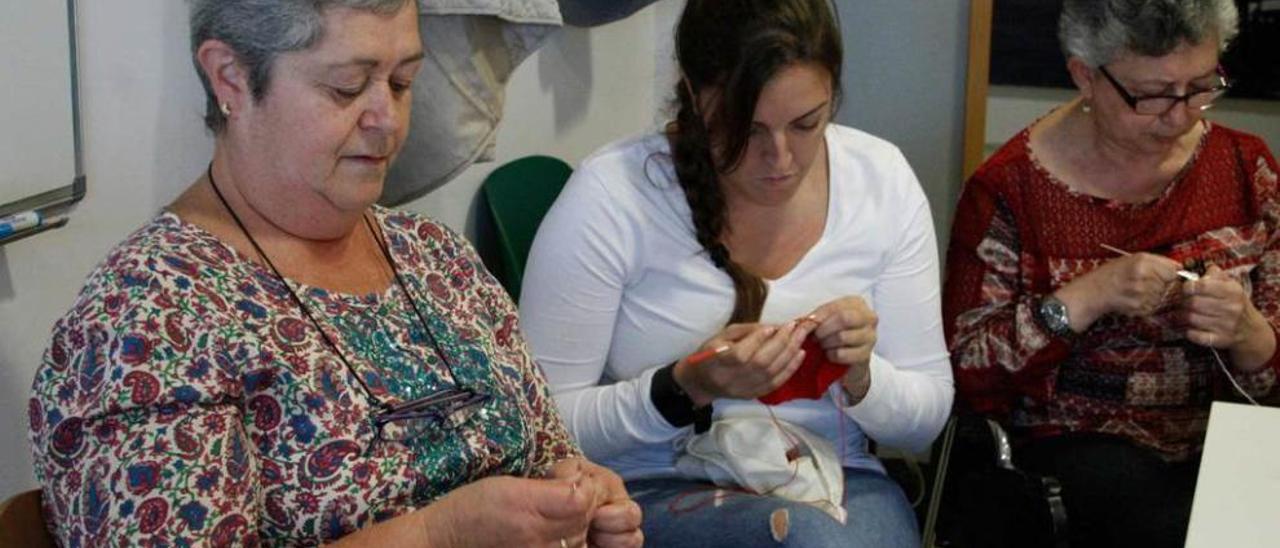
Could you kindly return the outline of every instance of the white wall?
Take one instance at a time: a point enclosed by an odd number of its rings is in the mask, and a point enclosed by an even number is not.
[[[898,145],[911,165],[929,199],[939,242],[939,253],[945,252],[954,206],[961,185],[964,93],[967,58],[969,1],[903,0],[887,1],[839,0],[838,4],[845,51],[843,75],[845,98],[838,116],[840,122],[872,133]]]
[[[202,173],[211,153],[211,141],[200,122],[204,99],[187,54],[186,3],[174,0],[132,0],[128,2],[80,1],[82,98],[88,197],[76,208],[68,226],[0,248],[0,497],[35,485],[28,446],[26,410],[29,387],[54,320],[69,307],[86,274],[116,242],[151,217]],[[655,35],[668,42],[671,15],[682,3],[676,0],[667,0],[623,21],[594,29],[564,29],[517,70],[509,87],[507,116],[497,144],[498,163],[476,165],[450,184],[406,207],[433,215],[469,235],[474,235],[473,204],[479,181],[500,162],[535,152],[557,155],[573,163],[608,140],[655,127],[656,114],[671,66],[655,48]]]

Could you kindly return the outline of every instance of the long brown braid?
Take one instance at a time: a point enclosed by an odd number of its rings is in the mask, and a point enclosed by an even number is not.
[[[833,104],[839,104],[842,48],[837,24],[826,0],[688,0],[677,28],[676,53],[682,77],[675,90],[676,118],[667,130],[675,171],[690,208],[696,238],[714,264],[728,274],[735,288],[735,304],[729,323],[757,322],[769,290],[763,279],[735,262],[722,240],[727,228],[726,202],[719,175],[737,169],[746,152],[757,101],[763,87],[779,70],[797,63],[814,63],[829,71],[833,84]],[[712,100],[702,102],[706,112],[699,108],[698,95],[702,89],[711,92]]]

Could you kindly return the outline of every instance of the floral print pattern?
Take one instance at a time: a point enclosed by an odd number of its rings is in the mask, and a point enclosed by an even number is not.
[[[236,252],[211,234],[164,212],[117,247],[90,276],[72,309],[57,324],[35,382],[28,412],[38,478],[43,486],[46,517],[62,545],[318,544],[428,504],[459,485],[490,475],[541,475],[557,460],[578,454],[518,330],[516,309],[464,240],[435,222],[413,214],[373,208],[409,295],[396,284],[375,295],[345,295],[288,281],[376,398],[372,401],[272,271]],[[387,424],[379,437],[371,420],[380,406],[411,400],[457,385],[491,396],[464,421],[399,421]],[[424,327],[408,301],[412,299],[429,325]]]

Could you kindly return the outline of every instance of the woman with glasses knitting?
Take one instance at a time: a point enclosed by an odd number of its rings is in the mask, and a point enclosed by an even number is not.
[[[645,512],[644,536],[656,546],[920,546],[912,505],[867,447],[868,441],[915,450],[929,447],[949,412],[952,387],[941,322],[936,244],[926,197],[902,154],[892,145],[866,133],[830,123],[840,98],[842,47],[834,14],[826,0],[688,0],[678,25],[675,46],[681,77],[675,87],[677,116],[663,131],[610,144],[582,162],[542,223],[532,249],[522,287],[521,318],[535,356],[547,375],[567,423],[588,456],[618,471]]]
[[[214,149],[209,169],[165,210],[115,248],[91,275],[73,308],[57,323],[30,402],[32,441],[50,530],[65,545],[312,545],[329,542],[362,546],[640,546],[639,513],[616,474],[581,459],[522,340],[514,307],[463,239],[428,218],[375,206],[388,166],[406,137],[413,78],[423,58],[416,3],[411,0],[197,0],[190,3],[193,59],[207,94]]]
[[[1276,162],[1261,139],[1209,121],[1205,111],[1228,89],[1218,58],[1238,29],[1233,0],[1066,0],[1058,29],[1078,96],[1039,119],[1004,145],[968,180],[959,202],[947,261],[944,312],[960,401],[972,410],[1006,419],[1018,444],[1013,455],[1022,466],[1060,479],[1073,544],[1077,546],[1182,546],[1212,399],[1254,398],[1273,393],[1280,368],[1275,327],[1280,319],[1280,210]]]

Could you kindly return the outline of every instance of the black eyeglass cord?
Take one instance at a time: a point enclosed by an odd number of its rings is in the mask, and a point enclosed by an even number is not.
[[[287,291],[292,299],[320,334],[322,338],[333,351],[351,375],[355,378],[370,400],[384,412],[394,412],[395,407],[378,398],[317,320],[310,310],[277,268],[255,239],[226,199],[213,176],[211,163],[207,170],[210,185],[224,207],[253,247]],[[459,379],[453,370],[447,357],[440,347],[426,320],[407,288],[385,242],[373,227],[366,214],[362,214],[365,224],[391,268],[395,280],[420,323],[434,351],[440,359],[455,383],[459,383]]]

